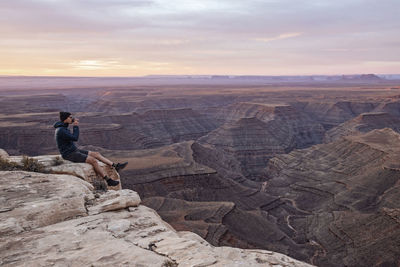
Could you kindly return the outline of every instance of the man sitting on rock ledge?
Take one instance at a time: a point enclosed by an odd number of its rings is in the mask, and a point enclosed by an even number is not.
[[[127,162],[123,163],[118,163],[116,164],[104,157],[98,152],[95,152],[79,149],[75,146],[74,142],[78,141],[79,135],[79,120],[73,118],[69,112],[60,112],[60,121],[55,123],[54,126],[56,128],[55,133],[55,137],[58,148],[61,154],[63,159],[78,163],[87,163],[91,164],[94,168],[97,174],[104,178],[106,181],[108,186],[115,186],[119,184],[119,181],[116,181],[108,177],[102,168],[98,164],[97,160],[99,160],[113,168],[118,171],[126,167]],[[69,124],[73,124],[73,131],[72,135],[68,128]]]

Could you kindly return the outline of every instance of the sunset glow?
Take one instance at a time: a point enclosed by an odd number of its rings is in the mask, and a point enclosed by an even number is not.
[[[400,20],[398,13],[400,2],[396,0],[375,1],[371,0],[330,1],[258,0],[243,1],[235,0],[204,1],[183,0],[31,0],[0,1],[0,75],[112,76],[138,76],[156,74],[220,74],[243,75],[292,75],[313,74],[398,73],[400,68]]]

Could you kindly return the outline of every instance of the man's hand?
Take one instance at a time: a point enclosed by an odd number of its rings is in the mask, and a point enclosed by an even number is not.
[[[73,124],[73,126],[78,126],[79,124],[79,119],[75,118]]]

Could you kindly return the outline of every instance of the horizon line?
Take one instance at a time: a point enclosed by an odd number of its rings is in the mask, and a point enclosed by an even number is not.
[[[0,78],[17,78],[21,77],[34,78],[165,78],[182,77],[186,78],[195,77],[210,77],[214,76],[237,77],[301,77],[324,76],[343,76],[366,75],[374,75],[378,76],[383,75],[400,75],[400,73],[354,73],[352,74],[306,74],[284,75],[268,75],[246,74],[152,74],[140,76],[85,76],[63,75],[3,75],[0,74]]]

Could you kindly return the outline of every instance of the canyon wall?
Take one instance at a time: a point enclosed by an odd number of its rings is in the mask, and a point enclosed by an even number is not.
[[[277,265],[289,267],[294,266],[312,266],[278,253],[262,250],[247,250],[225,247],[214,247],[196,234],[189,232],[177,232],[160,218],[155,211],[142,205],[138,194],[130,190],[104,191],[95,189],[89,181],[93,181],[93,169],[87,164],[74,164],[65,162],[53,167],[53,156],[42,156],[38,158],[46,167],[47,173],[20,171],[0,171],[0,189],[2,202],[0,216],[0,265],[5,266],[43,266],[52,265],[61,266],[66,265],[87,266],[91,265],[102,266],[239,266],[247,265],[256,266]],[[19,162],[22,158],[8,156],[5,152],[1,151],[2,160],[8,159],[13,162]],[[85,175],[80,178],[74,176],[77,172]],[[55,168],[59,174],[54,174]]]

